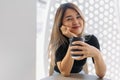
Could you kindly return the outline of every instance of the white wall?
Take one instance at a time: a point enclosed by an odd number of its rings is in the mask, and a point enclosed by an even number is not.
[[[36,1],[34,0],[0,0],[0,80],[35,80],[35,41],[36,35],[35,31],[36,27]]]
[[[50,0],[49,1],[47,0],[38,0],[37,5],[37,30],[36,45],[36,80],[39,80],[43,78],[44,77],[48,76],[48,72],[47,74],[48,70],[48,59],[47,50],[45,53],[45,49],[47,49],[48,45],[46,48],[44,47],[45,39],[45,33],[46,35],[45,30],[50,26],[46,27],[47,24],[46,23],[48,11],[49,4]],[[45,64],[47,65],[44,65]]]
[[[118,21],[119,25],[118,26],[120,26],[120,23],[119,23],[120,22],[120,0],[118,0],[118,2],[116,1],[117,4],[117,8],[118,8],[118,17],[119,19],[118,20],[119,20],[119,22]],[[119,27],[119,31],[120,31],[120,27]]]

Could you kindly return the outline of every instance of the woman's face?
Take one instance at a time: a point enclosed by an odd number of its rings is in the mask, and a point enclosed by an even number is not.
[[[64,15],[62,23],[64,26],[69,27],[71,32],[77,35],[81,34],[83,30],[84,26],[83,22],[84,22],[81,17],[80,14],[73,9],[67,9]]]

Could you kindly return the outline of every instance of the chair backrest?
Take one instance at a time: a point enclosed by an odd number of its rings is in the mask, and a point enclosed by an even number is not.
[[[85,65],[83,66],[83,70],[87,75],[89,73],[88,68],[88,64],[86,62]]]
[[[70,2],[70,1],[78,5],[82,11],[85,16],[86,26],[85,31],[86,33],[90,33],[96,35],[99,41],[101,49],[102,54],[107,66],[108,71],[107,69],[106,77],[111,77],[109,78],[116,80],[114,79],[119,80],[120,75],[118,75],[120,71],[119,67],[120,65],[119,63],[120,59],[119,60],[120,54],[119,55],[120,49],[120,30],[119,26],[120,26],[119,22],[120,18],[118,13],[119,9],[117,9],[119,6],[117,1],[120,1],[118,0],[52,0],[54,1],[50,1],[48,11],[47,19],[46,24],[45,40],[45,44],[44,48],[46,52],[47,49],[46,48],[48,47],[49,37],[51,32],[50,32],[52,28],[53,23],[54,15],[56,11],[56,10],[61,3]],[[94,66],[91,66],[94,64],[91,64],[90,60],[88,60],[89,72],[91,74],[95,74],[94,71]],[[48,63],[45,63],[44,66],[46,67],[45,70],[48,68]],[[44,58],[46,61],[48,58],[47,56],[46,58],[46,53],[45,51]]]

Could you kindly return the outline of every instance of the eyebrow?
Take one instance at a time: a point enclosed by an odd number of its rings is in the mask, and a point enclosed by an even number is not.
[[[64,18],[67,18],[72,17],[72,15],[69,15]],[[77,17],[79,15],[80,17],[80,14],[76,14]]]
[[[70,15],[68,16],[64,17],[66,18],[73,17]]]

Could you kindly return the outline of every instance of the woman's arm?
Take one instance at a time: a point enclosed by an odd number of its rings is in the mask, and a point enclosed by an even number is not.
[[[71,56],[70,51],[70,45],[68,49],[68,50],[65,56],[62,61],[57,62],[57,65],[60,71],[63,76],[69,76],[74,62],[74,60]]]
[[[69,46],[66,54],[62,61],[57,62],[57,65],[60,71],[63,76],[69,76],[74,62],[74,60],[71,56],[70,50],[70,46]],[[75,33],[70,32],[69,27],[68,27],[64,25],[64,27],[62,24],[61,28],[62,34],[67,37],[70,38],[77,35],[73,34]]]
[[[106,66],[101,54],[101,52],[97,49],[95,47],[94,51],[94,55],[95,54],[93,58],[94,58],[94,64],[96,73],[100,78],[104,77],[104,76],[106,72]]]
[[[78,58],[75,59],[77,60],[81,60],[88,57],[93,57],[94,61],[95,69],[96,73],[100,78],[104,77],[104,76],[106,72],[106,66],[101,54],[101,52],[95,47],[80,41],[76,41],[72,43],[75,44],[79,44],[82,46],[73,46],[70,48],[75,49],[79,49],[82,51],[72,53],[72,52],[70,53],[75,54],[82,54],[84,55]]]

